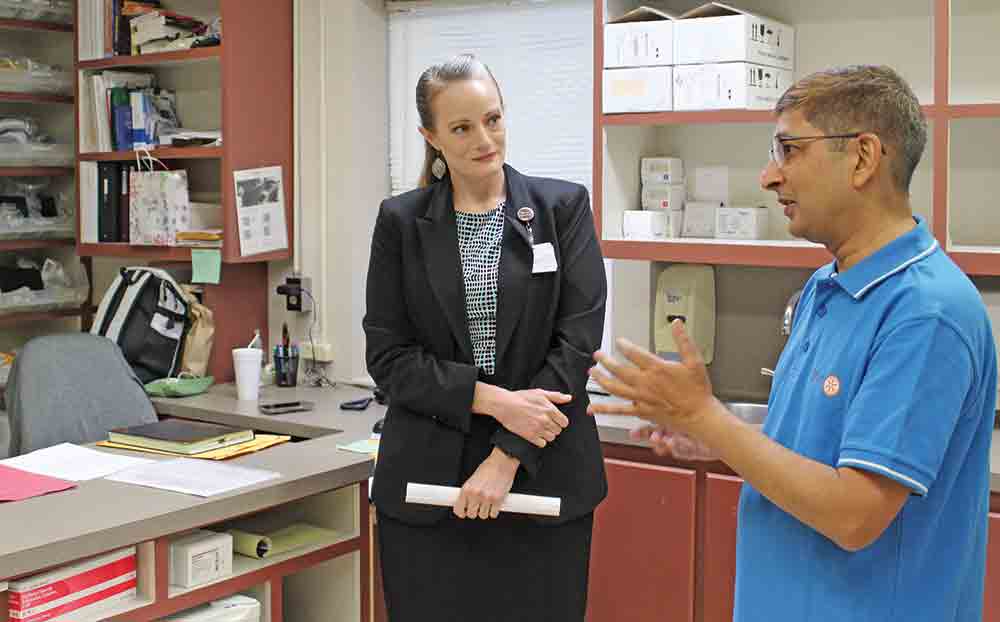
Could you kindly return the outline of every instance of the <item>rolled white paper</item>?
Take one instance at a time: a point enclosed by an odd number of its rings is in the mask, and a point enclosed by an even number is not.
[[[500,511],[559,517],[561,504],[561,498],[513,493],[506,495]],[[407,483],[406,496],[406,502],[410,503],[450,507],[454,505],[460,494],[460,488],[456,487],[414,483]]]

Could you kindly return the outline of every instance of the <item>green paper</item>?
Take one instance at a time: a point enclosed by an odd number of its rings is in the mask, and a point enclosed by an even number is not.
[[[191,253],[193,270],[192,283],[198,283],[219,284],[221,272],[221,251],[217,249],[192,249]]]

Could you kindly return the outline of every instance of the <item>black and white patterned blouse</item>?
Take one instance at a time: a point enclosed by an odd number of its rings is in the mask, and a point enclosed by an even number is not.
[[[498,272],[504,223],[504,204],[500,203],[497,208],[485,213],[474,213],[456,212],[458,239],[465,293],[467,321],[473,348],[475,365],[491,376],[495,371]]]

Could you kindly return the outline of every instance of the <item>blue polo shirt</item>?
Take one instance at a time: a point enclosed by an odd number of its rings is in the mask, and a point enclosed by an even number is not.
[[[913,492],[901,511],[879,539],[861,551],[849,552],[779,508],[746,483],[740,497],[734,621],[739,622],[887,622],[898,621],[969,622],[982,620],[989,489],[989,455],[997,388],[995,343],[983,301],[972,283],[941,249],[920,218],[915,228],[839,275],[832,263],[819,269],[804,287],[790,336],[775,371],[764,433],[785,447],[823,464],[869,471],[895,480]]]

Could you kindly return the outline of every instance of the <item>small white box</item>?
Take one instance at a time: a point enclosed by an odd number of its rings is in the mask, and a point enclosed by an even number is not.
[[[645,68],[605,69],[603,73],[603,112],[610,113],[667,111],[672,109],[673,67],[643,67]]]
[[[795,28],[769,18],[759,16],[719,2],[710,2],[683,14],[674,25],[674,61],[675,65],[727,62],[751,62],[790,70],[794,70],[795,52]]]
[[[673,100],[675,109],[681,111],[691,110],[736,109],[771,110],[785,91],[792,85],[793,76],[792,71],[748,63],[717,63],[711,64],[678,66],[674,68],[674,89]]]
[[[716,237],[722,239],[738,239],[757,240],[766,238],[768,225],[768,211],[766,207],[760,206],[731,206],[727,207],[718,207],[716,214]]]
[[[182,587],[193,587],[217,579],[232,575],[233,549],[232,535],[226,533],[220,533],[204,530],[197,530],[170,540],[170,583]]]
[[[706,167],[695,167],[693,199],[699,201],[712,202],[717,204],[730,202],[730,178],[728,166],[704,166]]]
[[[714,238],[718,208],[720,204],[716,202],[704,202],[697,201],[686,203],[682,232],[683,237]]]
[[[684,171],[682,159],[670,157],[641,157],[640,176],[643,184],[649,183],[662,184],[684,184]]]
[[[681,210],[656,210],[652,211],[636,210],[625,210],[623,214],[623,237],[630,239],[650,239],[654,240],[665,239],[678,236],[683,218]]]
[[[680,184],[648,184],[644,183],[642,188],[641,197],[641,205],[643,210],[679,210],[683,209],[686,198],[686,189],[684,185]]]
[[[667,66],[673,64],[673,16],[649,7],[640,7],[604,25],[604,68],[611,68],[653,66]]]

